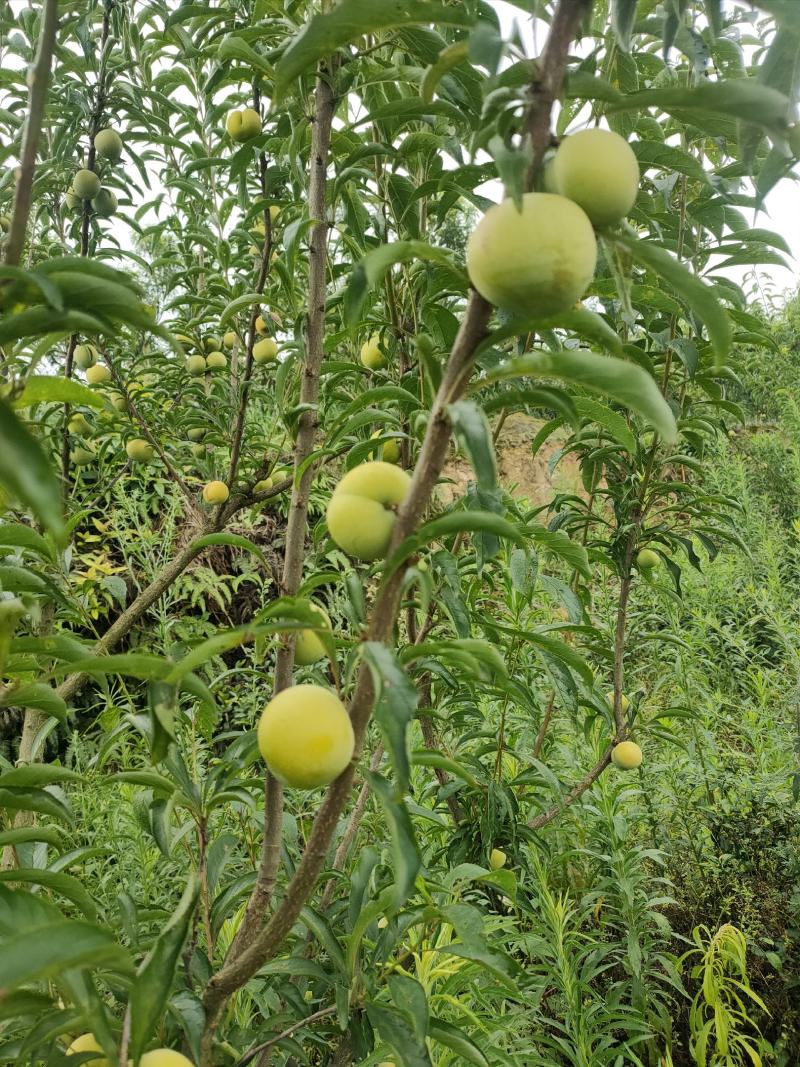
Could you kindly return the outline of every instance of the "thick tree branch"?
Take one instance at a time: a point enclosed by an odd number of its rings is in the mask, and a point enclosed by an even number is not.
[[[58,20],[58,0],[45,0],[42,10],[41,24],[35,59],[30,74],[29,102],[9,233],[6,242],[5,259],[6,265],[15,266],[19,264],[25,242],[31,206],[33,182],[44,113],[47,100]]]

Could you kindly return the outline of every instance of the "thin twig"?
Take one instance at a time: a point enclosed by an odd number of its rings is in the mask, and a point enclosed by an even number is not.
[[[311,1023],[336,1013],[337,1009],[334,1005],[320,1010],[292,1025],[275,1037],[266,1042],[251,1048],[238,1060],[236,1067],[243,1067],[250,1062],[260,1053],[272,1047],[286,1038],[291,1036],[298,1030]]]

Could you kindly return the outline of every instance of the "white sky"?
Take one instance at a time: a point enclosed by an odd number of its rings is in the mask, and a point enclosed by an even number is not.
[[[759,288],[760,295],[779,301],[782,296],[792,294],[797,287],[800,274],[800,186],[790,177],[779,182],[768,195],[764,211],[756,218],[754,212],[742,212],[753,220],[753,226],[771,229],[780,234],[792,250],[793,260],[786,257],[791,269],[787,269],[771,264],[728,269],[725,273],[750,293]],[[492,0],[500,19],[504,37],[508,38],[514,21],[519,26],[529,54],[535,54],[533,21],[520,8],[502,0]],[[539,23],[537,44],[541,45],[544,24]],[[800,179],[800,164],[794,171]],[[494,197],[488,189],[486,195]]]

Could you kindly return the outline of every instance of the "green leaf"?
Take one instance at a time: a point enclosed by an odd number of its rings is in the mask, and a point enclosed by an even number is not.
[[[34,530],[21,523],[0,523],[0,547],[12,547],[28,549],[48,559],[52,559],[52,551],[46,540]]]
[[[460,268],[455,264],[449,251],[423,242],[411,240],[381,245],[370,252],[355,265],[350,275],[343,297],[345,324],[352,329],[358,325],[365,300],[370,290],[378,285],[392,266],[415,259],[427,260],[439,264],[452,272],[460,290],[466,289],[466,278]]]
[[[380,4],[371,0],[341,0],[330,12],[313,16],[303,29],[291,42],[275,68],[274,101],[280,101],[287,89],[298,77],[343,46],[363,35],[394,27],[431,24],[468,27],[474,22],[464,5],[451,6],[432,0],[381,0]]]
[[[130,1054],[135,1063],[147,1045],[160,1022],[174,979],[176,967],[186,938],[199,893],[199,881],[193,874],[189,879],[180,902],[166,925],[161,931],[138,971],[129,995],[131,1018]]]
[[[217,58],[222,64],[235,59],[251,69],[260,71],[271,79],[274,75],[274,68],[266,59],[255,50],[241,37],[233,33],[226,33],[217,51]],[[208,16],[208,9],[204,9],[204,17]]]
[[[588,398],[576,397],[574,401],[576,408],[581,416],[595,422],[604,429],[630,453],[635,454],[637,446],[636,439],[623,416],[597,401]]]
[[[432,1039],[454,1051],[463,1062],[475,1065],[475,1067],[489,1067],[489,1062],[483,1053],[473,1041],[459,1028],[445,1020],[434,1017],[430,1019],[429,1035]]]
[[[411,893],[421,864],[421,859],[410,816],[404,804],[395,800],[395,789],[385,778],[376,772],[366,771],[365,775],[373,791],[381,803],[391,834],[394,875],[394,908],[399,909]]]
[[[466,454],[475,473],[478,486],[487,491],[495,491],[497,484],[497,469],[491,429],[484,413],[473,401],[461,400],[448,406],[448,415],[451,421],[454,433],[461,448]]]
[[[635,364],[619,359],[581,350],[565,350],[555,353],[539,352],[512,359],[490,372],[472,388],[478,390],[500,380],[525,376],[556,377],[595,392],[603,394],[641,414],[668,442],[674,440],[677,433],[674,417],[651,375]]]
[[[556,315],[542,318],[520,319],[513,319],[486,337],[478,347],[476,354],[480,355],[491,348],[497,347],[510,338],[521,336],[543,331],[563,329],[596,343],[614,355],[622,356],[624,349],[618,334],[601,315],[584,308],[567,310]]]
[[[0,955],[0,1000],[10,990],[29,982],[58,978],[66,969],[80,967],[112,967],[118,970],[130,970],[130,961],[127,952],[116,943],[111,933],[92,924],[79,921],[60,920],[41,924],[14,936],[4,938],[3,951]]]
[[[636,15],[637,0],[612,0],[612,28],[622,51],[628,53],[630,49],[631,35]]]
[[[615,240],[626,248],[635,260],[667,281],[698,317],[705,323],[716,358],[718,368],[729,354],[732,341],[729,318],[713,290],[693,274],[682,263],[661,247],[649,241],[642,241],[631,231],[615,235]]]
[[[378,1031],[383,1039],[390,1044],[401,1067],[431,1067],[431,1062],[425,1042],[418,1037],[411,1022],[405,1013],[397,1010],[387,1003],[371,1001],[366,1004],[366,1009],[369,1020]]]
[[[13,399],[13,405],[16,409],[43,402],[68,403],[77,406],[86,406],[101,410],[104,406],[104,401],[101,395],[78,382],[61,376],[32,375],[26,379],[22,393]]]
[[[429,543],[449,534],[463,532],[488,533],[500,538],[508,538],[519,544],[524,543],[524,535],[516,526],[500,515],[487,511],[477,511],[469,510],[452,512],[424,524],[400,545],[386,562],[383,577],[384,583],[398,569],[407,558]]]
[[[68,898],[90,919],[94,919],[96,912],[96,907],[91,897],[80,881],[73,876],[42,869],[13,868],[6,870],[0,870],[0,882],[8,881],[14,883],[41,885]],[[4,983],[0,977],[0,987]]]
[[[83,782],[83,776],[74,771],[52,764],[21,764],[0,774],[0,788],[28,788],[33,787],[40,788],[54,783],[67,782]]]
[[[0,487],[5,489],[24,506],[29,508],[60,545],[65,544],[65,533],[61,507],[61,493],[59,484],[40,445],[28,432],[5,401],[0,398]]]
[[[65,702],[53,688],[43,683],[28,683],[20,685],[5,692],[0,703],[0,707],[10,707],[33,708],[55,718],[62,723],[67,720],[67,707]]]
[[[193,541],[193,547],[198,549],[222,545],[234,547],[250,552],[257,556],[264,565],[268,567],[268,562],[261,548],[253,542],[245,537],[231,533],[215,533],[202,536]]]
[[[588,579],[591,575],[586,550],[583,546],[572,540],[563,530],[552,530],[538,523],[531,523],[528,528],[528,533],[531,538],[552,553],[565,561],[568,565],[576,570],[584,577]]]
[[[418,693],[409,680],[402,666],[389,648],[377,642],[366,642],[363,647],[363,653],[372,673],[376,699],[374,714],[386,744],[397,778],[397,788],[400,795],[409,789],[410,767],[408,744],[408,727],[414,717],[418,701]]]
[[[437,85],[445,74],[468,57],[470,48],[468,40],[461,40],[447,46],[440,53],[435,63],[429,66],[424,73],[420,88],[420,94],[425,103],[430,103],[433,99]]]
[[[261,304],[265,301],[263,293],[252,292],[240,296],[231,301],[226,305],[219,318],[219,327],[226,325],[231,318],[239,311],[247,307],[251,307],[255,304]]]
[[[10,846],[14,847],[18,844],[33,842],[42,842],[58,849],[63,848],[63,835],[55,827],[36,826],[0,831],[0,847]]]

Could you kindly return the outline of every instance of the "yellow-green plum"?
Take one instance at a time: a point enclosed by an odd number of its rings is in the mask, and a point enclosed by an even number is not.
[[[299,685],[283,690],[266,705],[258,725],[258,745],[262,756],[274,775],[286,784],[294,788],[311,789],[327,785],[339,776],[351,760],[354,749],[354,735],[347,710],[333,691],[317,685]]]
[[[73,179],[72,185],[75,195],[84,200],[90,200],[97,196],[101,188],[101,184],[99,176],[93,171],[86,169],[80,169],[75,175]]]
[[[144,1054],[139,1061],[139,1067],[194,1067],[194,1064],[186,1057],[180,1053],[164,1048],[150,1051]]]
[[[623,741],[614,746],[611,757],[612,761],[617,768],[624,770],[632,770],[638,768],[642,762],[642,751],[638,744],[631,741]]]
[[[144,463],[151,461],[154,456],[154,451],[153,447],[147,440],[139,438],[133,438],[127,442],[125,447],[128,458],[133,462]]]
[[[73,362],[80,370],[86,370],[97,362],[97,350],[93,345],[87,344],[80,344],[75,347],[73,355]]]
[[[207,354],[218,350],[222,347],[222,341],[220,337],[216,335],[209,335],[204,340],[204,347]]]
[[[187,432],[187,436],[190,441],[197,442],[202,441],[206,434],[206,429],[201,427],[192,427]]]
[[[651,570],[660,564],[660,557],[656,552],[648,548],[643,548],[638,552],[636,560],[639,570]]]
[[[295,648],[295,663],[301,666],[308,666],[326,657],[326,650],[317,633],[311,629],[300,630],[297,636]],[[319,605],[311,603],[310,607],[313,612],[320,617],[320,626],[330,631],[331,625],[329,616]]]
[[[202,496],[205,503],[215,505],[223,503],[229,498],[229,490],[227,486],[224,482],[217,480],[212,480],[203,487]]]
[[[74,465],[79,467],[86,466],[92,463],[96,460],[96,455],[93,451],[80,447],[75,447],[70,454],[71,461]]]
[[[252,108],[230,111],[226,121],[226,130],[235,142],[243,143],[259,135],[262,129],[262,121],[259,112]]]
[[[99,131],[94,138],[94,146],[96,151],[99,156],[113,162],[117,162],[121,157],[123,150],[123,141],[117,132],[110,128],[106,128]]]
[[[75,192],[73,187],[70,187],[65,194],[65,201],[67,209],[71,211],[75,211],[82,206],[82,200]]]
[[[278,351],[278,347],[273,338],[265,338],[255,343],[252,352],[254,362],[258,364],[265,364],[277,361]]]
[[[380,336],[376,334],[371,337],[361,346],[360,353],[360,358],[363,365],[369,369],[373,370],[382,368],[386,362],[386,358],[380,347]]]
[[[510,198],[490,208],[470,235],[466,252],[467,268],[472,285],[488,301],[504,310],[528,317],[545,317],[572,308],[583,294],[593,278],[597,255],[597,245],[591,222],[579,206],[564,197],[547,193],[528,193],[523,196],[521,213]]]
[[[623,713],[627,713],[630,706],[630,702],[628,698],[625,694],[621,694],[620,701],[620,708]],[[609,705],[613,710],[614,704],[614,691],[608,691],[606,697]]]
[[[553,161],[553,179],[558,193],[572,200],[582,208],[595,226],[601,227],[616,224],[629,213],[636,199],[640,178],[638,161],[629,144],[618,134],[604,129],[587,129],[566,137],[558,148]]]
[[[491,852],[489,861],[491,870],[498,870],[505,866],[507,859],[506,853],[499,849],[495,848]]]
[[[254,493],[258,494],[266,492],[273,488],[274,481],[272,477],[269,477],[256,482],[253,488]]]
[[[68,1048],[66,1054],[69,1056],[73,1054],[95,1052],[101,1053],[101,1056],[88,1060],[83,1060],[83,1067],[108,1067],[109,1063],[105,1055],[101,1046],[92,1033],[87,1033],[80,1036],[73,1041]]]
[[[206,370],[206,360],[204,356],[200,355],[191,355],[186,361],[186,367],[190,375],[197,376],[204,374]]]
[[[237,335],[235,331],[231,330],[224,333],[223,339],[223,343],[224,347],[228,348],[232,348],[235,344],[237,339]]]
[[[71,434],[83,436],[90,436],[93,431],[93,427],[82,413],[77,413],[71,417],[68,423],[68,429]]]
[[[91,201],[91,205],[96,214],[103,218],[110,218],[116,213],[118,206],[118,201],[114,192],[107,188],[103,187]]]
[[[384,460],[386,462],[395,464],[400,460],[400,443],[395,439],[390,439],[382,443],[382,445],[371,455],[377,455],[377,458]],[[381,430],[375,431],[371,436],[374,439],[381,436]]]
[[[110,380],[112,376],[109,367],[104,364],[97,363],[85,369],[86,381],[93,385],[101,384]]]
[[[209,370],[219,370],[227,368],[227,357],[221,351],[213,351],[206,358],[206,363]]]
[[[406,497],[411,481],[407,472],[392,464],[382,461],[372,461],[357,466],[347,473],[338,485],[329,502],[326,514],[329,532],[335,543],[348,555],[366,561],[372,561],[382,558],[388,549],[395,521],[395,510]]]
[[[258,315],[255,320],[254,326],[256,331],[259,335],[265,335],[268,330],[267,322],[262,315]]]

